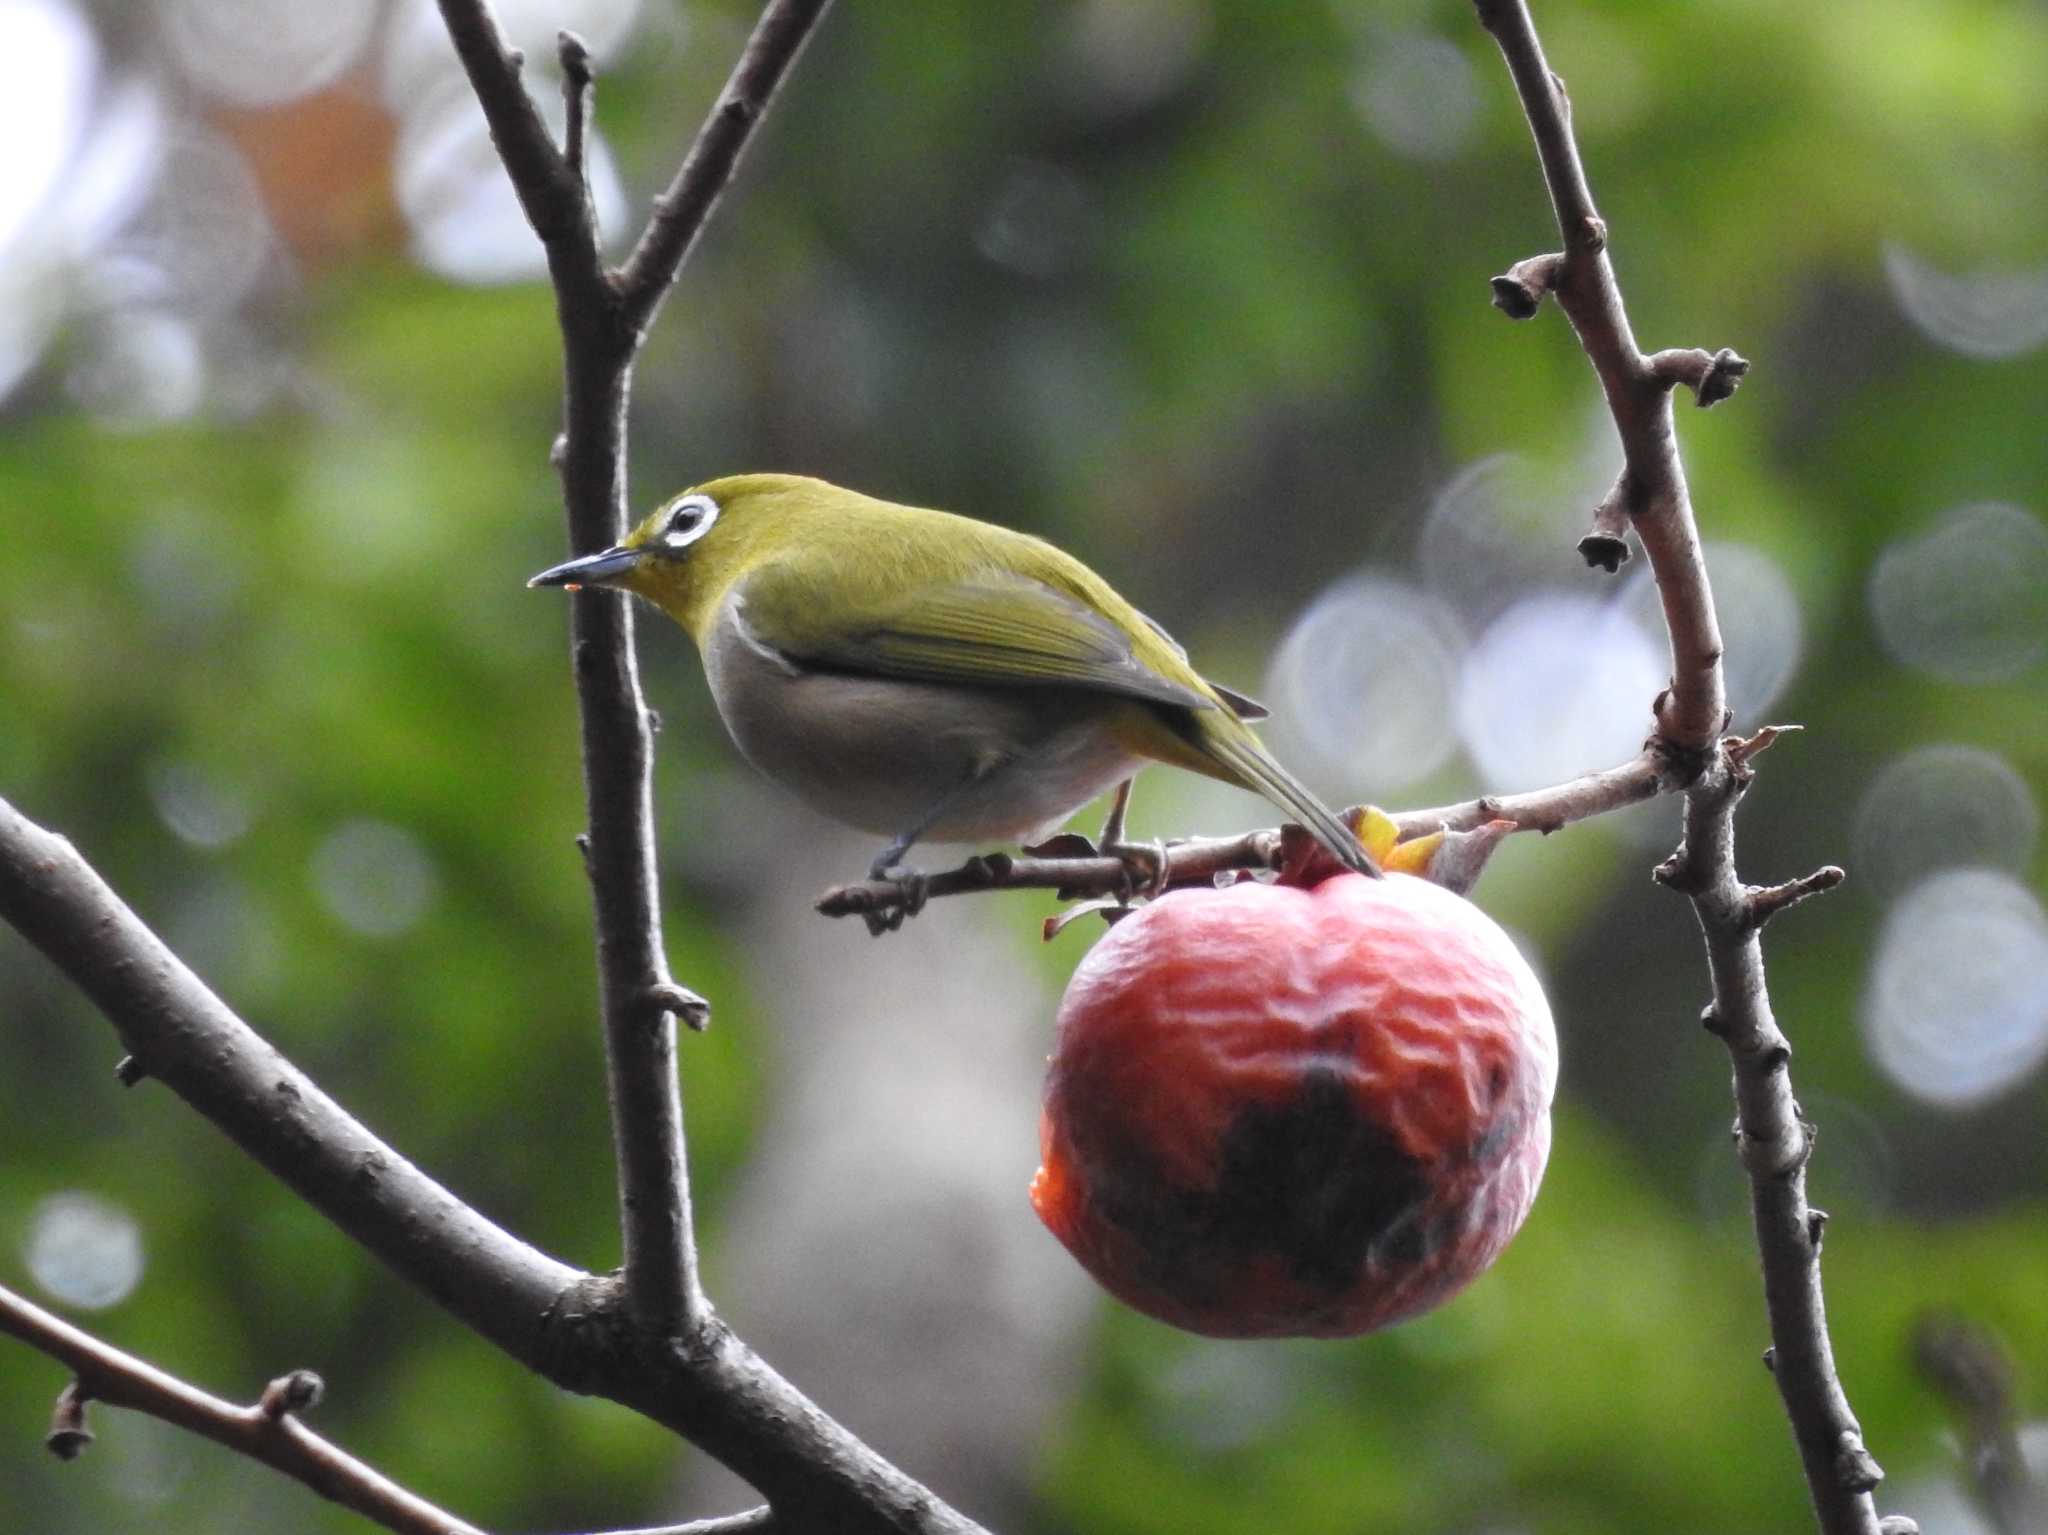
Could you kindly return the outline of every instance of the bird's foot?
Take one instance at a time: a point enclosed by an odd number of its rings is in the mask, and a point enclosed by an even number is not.
[[[877,937],[900,929],[907,918],[917,916],[925,906],[928,894],[929,879],[922,871],[898,865],[886,859],[878,859],[869,869],[870,881],[895,885],[897,900],[882,909],[865,910],[862,915],[871,935]]]
[[[1093,851],[1098,855],[1117,859],[1123,867],[1119,891],[1121,904],[1127,907],[1141,894],[1150,899],[1164,893],[1168,878],[1168,861],[1163,841],[1131,842],[1125,838],[1126,818],[1134,782],[1127,777],[1117,787],[1108,816]]]
[[[1128,905],[1139,896],[1154,900],[1167,890],[1170,876],[1165,841],[1130,842],[1119,839],[1113,841],[1104,838],[1098,849],[1100,855],[1117,859],[1122,866],[1122,880],[1118,892],[1124,905]]]

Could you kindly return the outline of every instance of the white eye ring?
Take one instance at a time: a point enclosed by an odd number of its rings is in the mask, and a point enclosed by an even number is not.
[[[658,537],[659,546],[666,552],[679,552],[702,537],[716,521],[720,509],[712,498],[700,493],[679,498],[669,509]]]

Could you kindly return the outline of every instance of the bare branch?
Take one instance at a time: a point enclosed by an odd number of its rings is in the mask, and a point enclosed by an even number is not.
[[[642,1325],[624,1302],[618,1284],[561,1264],[493,1225],[372,1135],[212,994],[114,894],[66,840],[37,827],[0,799],[0,913],[97,1004],[150,1075],[176,1093],[351,1238],[523,1365],[566,1389],[605,1396],[662,1423],[720,1459],[768,1496],[793,1527],[865,1532],[974,1532],[974,1525],[848,1433],[755,1355],[718,1320],[708,1316],[685,1341]]]
[[[1396,813],[1391,817],[1404,839],[1437,830],[1466,831],[1492,821],[1510,822],[1515,830],[1548,833],[1679,788],[1686,781],[1662,752],[1650,748],[1630,762],[1542,790],[1507,796],[1489,796],[1436,808]],[[972,857],[957,868],[925,877],[922,898],[1018,889],[1051,889],[1063,899],[1083,900],[1133,894],[1132,868],[1121,858],[1099,853],[1084,839],[1074,838],[1057,854],[1015,856],[999,852]],[[1162,867],[1152,885],[1152,893],[1206,884],[1235,871],[1271,870],[1280,867],[1282,835],[1275,827],[1221,838],[1189,838],[1164,843]],[[834,887],[819,897],[815,908],[827,916],[864,915],[902,909],[907,895],[902,882],[880,879]]]
[[[588,46],[578,34],[564,30],[558,36],[558,54],[563,73],[565,116],[563,159],[566,170],[576,181],[587,203],[590,198],[586,145],[594,93],[594,74]],[[591,227],[595,227],[594,207],[592,203],[590,218]]]
[[[0,914],[42,950],[112,1021],[135,1060],[352,1237],[479,1332],[523,1358],[538,1352],[542,1319],[584,1275],[522,1243],[468,1207],[356,1121],[232,1012],[121,902],[64,838],[43,831],[0,800]]]
[[[194,1433],[277,1469],[322,1495],[401,1535],[480,1535],[475,1527],[418,1497],[300,1423],[296,1415],[318,1400],[311,1372],[297,1371],[271,1384],[258,1404],[244,1407],[219,1399],[81,1330],[6,1289],[0,1287],[0,1329],[67,1366],[75,1377],[59,1396],[48,1447],[62,1459],[74,1459],[93,1437],[84,1420],[85,1404],[90,1400],[139,1411]]]
[[[1721,639],[1674,430],[1670,391],[1685,383],[1705,406],[1730,394],[1749,364],[1732,352],[1672,351],[1645,359],[1633,338],[1570,125],[1567,98],[1543,54],[1525,0],[1476,0],[1478,15],[1501,49],[1528,118],[1566,250],[1552,287],[1601,381],[1625,454],[1616,496],[1639,534],[1661,595],[1672,650],[1672,684],[1656,706],[1663,750],[1698,772],[1686,795],[1684,844],[1657,876],[1690,896],[1703,932],[1714,989],[1706,1020],[1733,1056],[1738,1148],[1748,1173],[1773,1346],[1768,1358],[1791,1422],[1819,1523],[1826,1535],[1880,1535],[1872,1492],[1883,1474],[1865,1446],[1837,1375],[1825,1323],[1818,1259],[1825,1217],[1807,1207],[1804,1177],[1813,1139],[1792,1098],[1789,1044],[1774,1021],[1765,984],[1759,929],[1769,914],[1841,879],[1834,868],[1760,892],[1740,883],[1734,864],[1734,810],[1753,773],[1750,762],[1778,732],[1712,746],[1726,719]]]
[[[584,166],[593,83],[588,51],[572,33],[560,38],[568,114],[567,147],[559,156],[527,120],[537,118],[506,57],[484,0],[441,0],[443,14],[493,128],[507,171],[548,253],[565,352],[564,430],[551,456],[562,478],[572,552],[587,553],[617,541],[626,523],[626,410],[632,364],[648,324],[826,0],[774,0],[767,6],[723,94],[621,274],[605,271]],[[638,676],[630,604],[621,594],[587,589],[571,600],[571,642],[581,721],[589,829],[582,847],[594,895],[601,1004],[619,1181],[626,1295],[638,1321],[665,1333],[684,1335],[709,1315],[700,1284],[685,1155],[672,1014],[701,1029],[710,1008],[671,976],[661,934],[652,813],[653,736]]]
[[[1549,834],[1573,823],[1618,810],[1685,786],[1686,777],[1665,752],[1652,746],[1632,761],[1544,789],[1509,795],[1485,796],[1451,805],[1396,813],[1392,817],[1404,837],[1437,829],[1466,830],[1496,819],[1512,822],[1518,830]]]
[[[604,1535],[772,1535],[785,1528],[769,1507],[762,1507],[732,1515],[681,1524],[634,1530],[604,1532]]]
[[[590,206],[579,175],[554,143],[544,120],[521,80],[524,58],[507,43],[486,0],[438,0],[444,22],[485,115],[499,156],[506,166],[526,217],[540,238],[560,279],[567,263],[581,266],[579,286],[587,289],[603,282]]]
[[[652,816],[652,743],[633,645],[631,608],[618,594],[586,590],[571,601],[571,638],[581,722],[589,828],[583,849],[595,905],[600,994],[619,1181],[626,1294],[638,1319],[669,1334],[685,1332],[707,1315],[698,1276],[684,1152],[673,1025],[658,1007],[650,1017],[647,1001],[674,987],[660,933]],[[505,45],[486,0],[440,0],[441,13],[489,122],[506,171],[545,249],[556,293],[565,354],[564,429],[550,456],[562,478],[571,549],[580,553],[601,548],[623,536],[627,499],[624,452],[626,404],[638,330],[624,319],[618,290],[604,265],[584,168],[593,82],[587,49],[570,33],[560,39],[568,117],[567,148],[557,152],[519,78],[519,60]],[[705,1009],[679,1004],[677,1011],[700,1022]]]
[[[1660,351],[1646,360],[1652,379],[1666,389],[1682,386],[1692,389],[1699,407],[1708,408],[1732,396],[1750,366],[1749,362],[1730,349],[1724,348],[1712,354],[1700,349],[1681,349]]]
[[[755,129],[830,0],[770,0],[716,104],[700,130],[680,170],[657,201],[653,218],[617,275],[626,323],[635,333],[649,326],[731,177]]]
[[[583,849],[596,904],[601,995],[620,1189],[627,1291],[639,1316],[672,1332],[702,1315],[684,1162],[673,1028],[657,1015],[650,1027],[643,999],[672,985],[659,931],[651,810],[652,751],[631,640],[633,618],[622,597],[590,591],[573,600],[571,619],[591,825]],[[565,344],[565,429],[551,456],[562,476],[573,550],[601,549],[623,533],[626,499],[623,450],[625,405],[633,340],[619,318],[616,292],[604,267],[583,167],[592,80],[587,51],[571,34],[561,39],[569,122],[566,151],[558,153],[519,77],[519,58],[505,45],[486,0],[440,0],[443,18],[487,118],[508,175],[548,255]]]
[[[1044,857],[998,853],[974,856],[958,867],[926,878],[922,891],[924,898],[1009,889],[1053,889],[1066,898],[1107,895],[1130,887],[1133,872],[1121,857],[1094,854]],[[1280,835],[1274,829],[1225,838],[1197,839],[1166,843],[1160,889],[1211,882],[1216,875],[1239,869],[1277,868]],[[827,916],[861,915],[902,909],[910,897],[902,881],[875,880],[834,887],[818,898],[815,909]]]
[[[1577,548],[1589,567],[1615,573],[1631,557],[1626,538],[1630,525],[1629,507],[1634,498],[1628,476],[1625,470],[1595,509],[1590,530],[1578,543]]]
[[[1748,907],[1747,916],[1752,925],[1759,927],[1779,913],[1811,896],[1838,887],[1846,877],[1844,869],[1830,864],[1798,879],[1767,887],[1749,887],[1747,894]]]
[[[1740,1159],[1750,1178],[1754,1224],[1763,1266],[1776,1381],[1791,1420],[1822,1531],[1873,1535],[1881,1528],[1871,1495],[1881,1473],[1865,1447],[1836,1370],[1826,1327],[1819,1264],[1823,1219],[1807,1205],[1804,1173],[1812,1151],[1812,1130],[1799,1115],[1790,1078],[1791,1047],[1774,1019],[1767,990],[1752,893],[1734,873],[1734,809],[1751,773],[1730,742],[1725,746],[1706,783],[1687,795],[1685,842],[1659,875],[1690,895],[1705,938],[1714,991],[1710,1025],[1726,1044],[1733,1061]]]
[[[1517,87],[1534,137],[1564,245],[1549,288],[1571,323],[1598,375],[1625,452],[1627,511],[1657,574],[1672,651],[1672,687],[1659,704],[1659,729],[1672,746],[1699,751],[1708,748],[1725,724],[1725,692],[1719,664],[1722,646],[1674,433],[1669,385],[1657,379],[1637,346],[1607,252],[1607,227],[1596,212],[1571,128],[1564,84],[1550,71],[1523,0],[1476,0],[1479,19],[1496,38]]]
[[[1548,253],[1516,262],[1507,273],[1492,278],[1493,302],[1509,319],[1520,320],[1533,318],[1538,311],[1542,301],[1554,288],[1565,259],[1563,253]]]

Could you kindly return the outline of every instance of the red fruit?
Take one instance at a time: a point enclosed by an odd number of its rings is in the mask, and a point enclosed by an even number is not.
[[[1398,873],[1376,880],[1345,872],[1308,889],[1256,882],[1165,895],[1113,927],[1078,967],[1061,1006],[1041,1125],[1042,1161],[1030,1194],[1040,1218],[1108,1290],[1139,1310],[1192,1331],[1216,1336],[1353,1335],[1388,1325],[1446,1300],[1490,1265],[1526,1217],[1547,1159],[1557,1046],[1548,1007],[1533,973],[1501,929],[1469,902],[1423,879]]]

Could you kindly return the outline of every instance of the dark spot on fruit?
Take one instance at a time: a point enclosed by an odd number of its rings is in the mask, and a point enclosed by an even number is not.
[[[1219,1234],[1236,1247],[1277,1251],[1303,1281],[1340,1289],[1353,1284],[1369,1249],[1428,1194],[1425,1171],[1404,1153],[1386,1128],[1362,1110],[1345,1077],[1328,1065],[1316,1065],[1303,1072],[1294,1096],[1275,1105],[1251,1104],[1240,1111],[1222,1141],[1222,1170],[1211,1211]]]
[[[1488,1104],[1496,1104],[1500,1101],[1507,1089],[1507,1074],[1504,1066],[1496,1061],[1489,1069],[1487,1080]]]
[[[1089,1158],[1099,1172],[1088,1194],[1099,1216],[1136,1239],[1149,1279],[1187,1298],[1213,1298],[1238,1277],[1246,1253],[1278,1254],[1300,1281],[1341,1293],[1356,1282],[1369,1250],[1391,1237],[1397,1252],[1381,1251],[1398,1262],[1419,1261],[1435,1244],[1419,1210],[1429,1191],[1425,1169],[1402,1151],[1387,1129],[1362,1111],[1341,1072],[1326,1065],[1305,1070],[1293,1095],[1280,1103],[1249,1105],[1239,1111],[1222,1137],[1219,1176],[1213,1189],[1168,1189],[1166,1176],[1138,1137],[1132,1136],[1112,1154]]]

